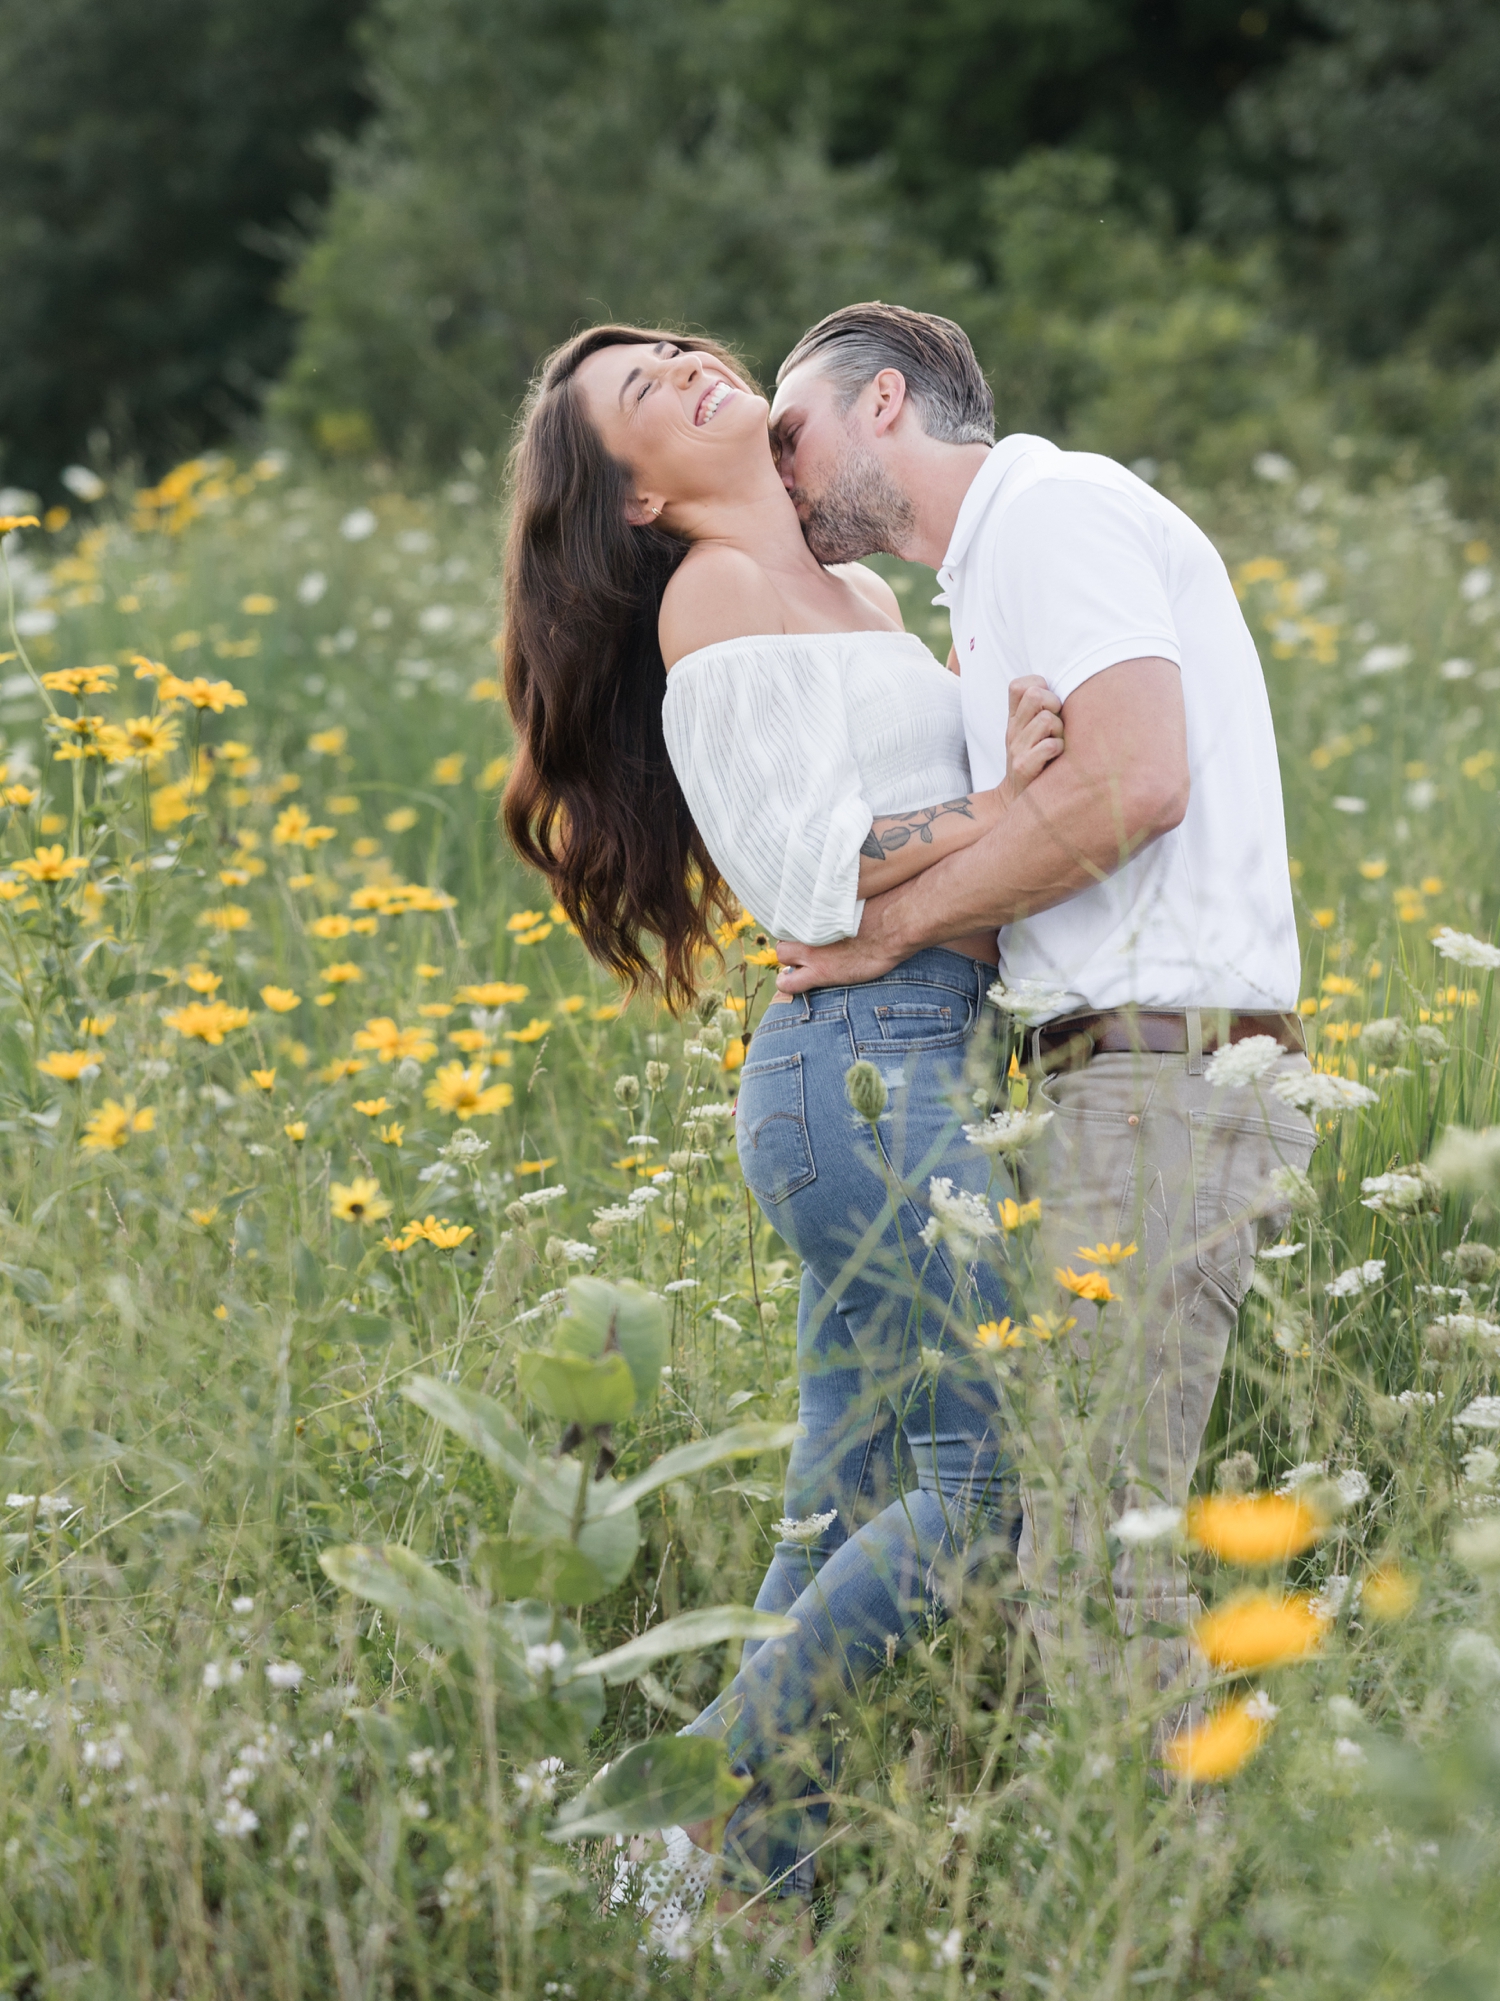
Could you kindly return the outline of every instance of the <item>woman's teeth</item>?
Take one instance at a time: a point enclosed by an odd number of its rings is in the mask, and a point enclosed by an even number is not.
[[[720,383],[710,392],[701,405],[698,420],[700,426],[710,422],[723,402],[732,392],[728,384]]]

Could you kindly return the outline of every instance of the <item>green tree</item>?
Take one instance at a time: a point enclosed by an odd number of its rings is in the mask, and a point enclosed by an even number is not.
[[[113,453],[138,452],[150,462],[214,438],[255,406],[289,350],[290,320],[274,297],[286,261],[279,237],[313,220],[329,171],[315,135],[352,129],[365,109],[349,32],[364,0],[154,0],[143,8],[106,0],[0,0],[0,468],[6,478],[51,489],[59,466],[85,452],[91,432],[105,430]]]

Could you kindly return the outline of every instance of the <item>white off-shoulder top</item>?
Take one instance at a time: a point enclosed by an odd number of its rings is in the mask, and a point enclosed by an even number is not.
[[[859,850],[875,816],[906,811],[966,794],[971,788],[958,682],[912,633],[870,632],[764,635],[716,643],[682,657],[669,673],[663,715],[667,749],[694,820],[715,863],[743,906],[775,935],[817,945],[855,934],[864,906],[857,892]]]

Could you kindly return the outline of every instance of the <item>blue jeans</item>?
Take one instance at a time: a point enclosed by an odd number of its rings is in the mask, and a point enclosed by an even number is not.
[[[947,1587],[995,1550],[1013,1548],[1020,1515],[1001,1440],[1001,1409],[992,1378],[971,1352],[960,1323],[1003,1316],[1009,1306],[991,1264],[959,1265],[946,1246],[922,1243],[929,1178],[940,1175],[977,1194],[989,1188],[992,1163],[961,1137],[960,1088],[965,1047],[979,1020],[993,969],[944,949],[927,949],[874,983],[818,991],[772,1005],[755,1031],[738,1091],[737,1134],[743,1173],[765,1216],[803,1261],[798,1324],[799,1416],[807,1434],[792,1447],[784,1499],[787,1518],[833,1517],[777,1544],[755,1605],[793,1618],[796,1634],[745,1648],[739,1674],[687,1730],[723,1739],[734,1769],[753,1783],[727,1826],[727,1871],[748,1887],[807,1893],[835,1763],[825,1712],[862,1679],[906,1648],[925,1622],[945,1616]],[[875,1130],[848,1105],[844,1072],[861,1057],[877,1064],[890,1099]]]

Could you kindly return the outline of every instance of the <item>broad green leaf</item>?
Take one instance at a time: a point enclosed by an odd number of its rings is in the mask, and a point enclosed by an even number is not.
[[[390,1341],[396,1329],[396,1323],[382,1315],[366,1313],[345,1315],[334,1322],[334,1330],[365,1348],[380,1347]]]
[[[293,1239],[291,1261],[296,1305],[305,1312],[313,1312],[322,1304],[325,1292],[324,1272],[321,1262],[301,1237]]]
[[[617,1485],[611,1499],[599,1512],[606,1518],[616,1511],[634,1506],[642,1497],[675,1480],[736,1458],[755,1456],[763,1452],[782,1449],[804,1434],[799,1423],[775,1423],[757,1420],[745,1422],[701,1441],[675,1448],[652,1463],[641,1475]]]
[[[750,1783],[732,1775],[723,1745],[710,1737],[664,1736],[632,1748],[610,1763],[581,1793],[561,1809],[547,1836],[557,1841],[639,1832],[716,1817],[731,1811]]]
[[[409,1551],[394,1545],[375,1547],[355,1544],[324,1551],[319,1556],[320,1567],[336,1584],[398,1616],[431,1642],[449,1650],[471,1647],[475,1637],[474,1611],[462,1590]]]
[[[685,1614],[658,1624],[613,1650],[580,1664],[579,1671],[600,1676],[608,1683],[615,1684],[630,1680],[662,1658],[732,1640],[767,1640],[786,1636],[797,1629],[791,1618],[742,1607],[714,1607]]]
[[[602,1597],[611,1586],[598,1567],[580,1547],[564,1539],[486,1538],[474,1552],[473,1567],[497,1598],[535,1597],[562,1604],[583,1605]]]
[[[604,1690],[603,1681],[588,1668],[585,1643],[579,1628],[550,1605],[532,1599],[498,1607],[493,1616],[513,1657],[525,1664],[532,1648],[562,1648],[562,1662],[531,1667],[528,1693],[539,1697],[549,1675],[552,1685],[549,1700],[571,1714],[588,1734],[603,1720]]]
[[[570,1456],[537,1466],[532,1481],[517,1491],[508,1526],[512,1538],[572,1541],[574,1516],[583,1468]],[[634,1508],[613,1506],[619,1484],[609,1479],[586,1481],[584,1518],[576,1544],[594,1564],[609,1588],[621,1582],[631,1568],[640,1540],[639,1520]]]
[[[450,1430],[514,1482],[526,1484],[536,1477],[537,1465],[524,1432],[506,1410],[492,1399],[428,1377],[416,1376],[403,1386],[403,1394]]]
[[[666,1302],[634,1280],[614,1282],[587,1276],[575,1277],[568,1285],[568,1309],[555,1330],[554,1345],[559,1352],[595,1359],[618,1348],[631,1371],[639,1402],[645,1403],[656,1393],[669,1350],[670,1322]]]
[[[630,1415],[636,1404],[636,1384],[623,1355],[614,1351],[595,1360],[569,1354],[554,1355],[527,1350],[518,1356],[518,1376],[523,1393],[555,1418],[587,1428],[618,1421]]]

